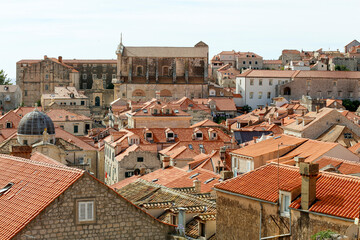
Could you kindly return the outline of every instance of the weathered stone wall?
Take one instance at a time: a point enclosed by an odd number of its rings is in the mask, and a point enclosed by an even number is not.
[[[137,239],[168,239],[168,232],[172,232],[173,227],[159,222],[150,216],[143,212],[108,188],[101,183],[86,174],[76,182],[53,202],[22,230],[14,239],[29,239],[29,236],[39,239]],[[75,204],[77,199],[90,199],[95,199],[96,222],[92,224],[76,224],[76,208]]]
[[[293,81],[280,86],[279,95],[283,96],[289,99],[296,100],[301,99],[303,95],[308,96],[314,99],[321,98],[327,98],[344,99],[348,98],[357,99],[360,97],[358,90],[360,86],[359,81],[360,79],[347,79],[325,78],[299,78],[295,77]],[[288,95],[283,94],[286,87],[290,88],[292,94]],[[310,84],[306,82],[310,80]],[[336,81],[336,85],[335,87],[334,81]]]
[[[261,212],[260,202],[216,191],[217,199],[216,235],[217,239],[224,240],[255,239],[259,239],[260,223],[260,210]],[[262,203],[263,208],[262,213],[262,227],[261,236],[264,237],[287,233],[289,232],[281,221],[278,215],[278,206],[266,203]],[[289,218],[283,218],[283,221],[289,226]],[[279,229],[273,220],[274,219],[278,223],[281,228]]]
[[[349,221],[344,221],[337,219],[317,215],[305,212],[301,212],[292,210],[291,212],[292,220],[292,235],[291,239],[297,240],[298,239],[311,239],[311,236],[321,231],[330,230],[337,233],[341,234],[345,234],[346,230],[353,222]]]
[[[131,128],[141,128],[145,127],[150,128],[186,128],[190,127],[190,122],[192,118],[191,116],[170,116],[162,117],[152,116],[146,117],[138,116],[133,116],[130,118],[128,118],[128,127]]]
[[[145,84],[137,84],[116,84],[114,90],[114,100],[120,98],[124,98],[132,100],[149,100],[156,97],[156,92],[159,91],[168,90],[172,95],[166,98],[169,100],[173,100],[180,99],[185,96],[189,98],[207,98],[208,94],[208,85],[206,84]]]

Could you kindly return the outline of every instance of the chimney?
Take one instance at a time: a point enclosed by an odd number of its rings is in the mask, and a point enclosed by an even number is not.
[[[193,187],[195,188],[195,192],[198,193],[202,192],[201,191],[201,181],[196,178],[193,182]]]
[[[140,176],[141,176],[145,175],[146,171],[146,169],[144,168],[140,168]]]
[[[178,231],[179,229],[180,236],[185,236],[186,217],[186,208],[180,207],[177,209],[179,210],[178,217]]]
[[[221,171],[220,176],[221,174],[221,179],[225,180],[224,181],[228,179],[231,179],[233,176],[233,172],[231,171]]]
[[[44,60],[48,58],[47,55],[44,55]]]
[[[315,108],[316,109],[316,113],[319,113],[319,106],[317,104]]]
[[[162,163],[163,167],[162,168],[164,169],[170,166],[170,157],[167,156],[162,158],[164,159],[162,160],[163,164]]]
[[[175,159],[170,159],[170,166],[175,166],[176,164],[174,160]]]
[[[316,184],[317,176],[319,172],[319,164],[314,163],[316,164],[304,162],[300,164],[300,175],[302,176],[301,193],[301,208],[304,210],[308,210],[312,204],[313,204],[316,199]]]
[[[58,60],[61,64],[62,62],[62,56],[58,56]]]
[[[10,146],[10,155],[18,157],[27,158],[25,159],[30,159],[32,151],[32,147],[30,146]]]
[[[300,163],[301,163],[305,162],[305,158],[303,157],[298,157],[298,156],[294,158],[295,162],[297,167],[300,167]]]

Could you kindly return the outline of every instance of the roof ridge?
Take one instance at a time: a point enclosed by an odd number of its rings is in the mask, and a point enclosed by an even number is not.
[[[74,168],[63,165],[58,165],[47,163],[36,161],[29,159],[13,156],[12,155],[0,154],[0,158],[5,158],[11,160],[13,160],[23,162],[27,162],[32,164],[37,165],[59,169],[66,170],[74,172],[83,173],[85,172],[85,170]]]

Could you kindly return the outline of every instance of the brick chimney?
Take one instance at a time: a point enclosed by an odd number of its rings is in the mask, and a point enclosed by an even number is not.
[[[221,174],[221,179],[225,180],[224,181],[228,179],[231,179],[233,176],[233,172],[231,171],[221,171],[220,176]]]
[[[298,157],[298,156],[294,158],[295,162],[297,167],[300,167],[300,163],[305,162],[305,158],[303,157]]]
[[[167,157],[163,157],[162,163],[163,161],[162,168],[164,169],[170,166],[170,157],[166,156]]]
[[[61,64],[62,62],[62,56],[58,56],[58,60]]]
[[[18,157],[27,158],[25,159],[30,159],[32,151],[32,147],[30,146],[10,146],[10,155]]]
[[[317,176],[319,173],[319,164],[307,163],[308,162],[303,162],[301,163],[300,164],[300,175],[302,176],[301,193],[301,208],[304,210],[308,210],[312,204],[313,204],[316,199],[316,184]]]
[[[193,182],[193,187],[195,188],[195,192],[198,193],[202,192],[201,191],[201,181],[196,178]]]

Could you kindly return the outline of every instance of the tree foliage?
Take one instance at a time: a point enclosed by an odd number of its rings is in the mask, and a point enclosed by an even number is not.
[[[360,105],[360,101],[356,100],[353,101],[349,99],[345,99],[342,101],[342,105],[346,108],[346,110],[352,111],[353,112],[357,110]]]
[[[349,71],[349,69],[347,69],[347,67],[343,65],[336,65],[335,67],[335,71]]]
[[[0,70],[0,85],[12,85],[11,81],[7,76],[7,74],[5,74],[4,70]]]
[[[242,108],[242,110],[245,114],[245,112],[248,113],[252,111],[252,108],[248,105],[244,105]]]
[[[331,231],[332,230],[327,230],[325,231],[321,231],[311,236],[311,240],[323,240],[331,238],[333,234],[337,234],[336,233]]]

